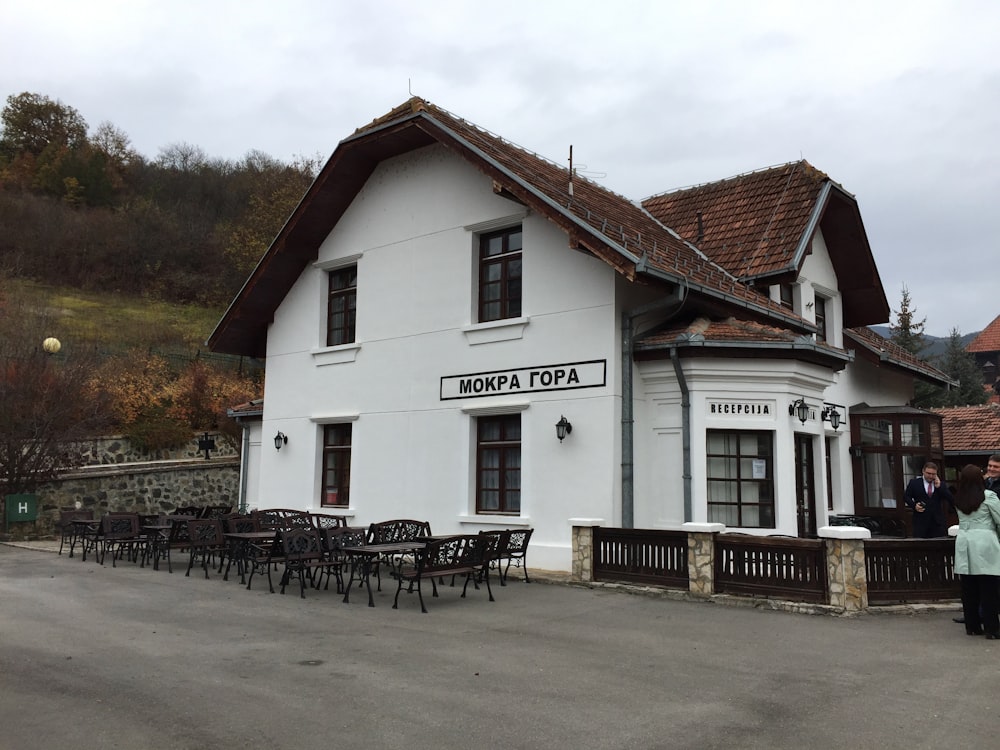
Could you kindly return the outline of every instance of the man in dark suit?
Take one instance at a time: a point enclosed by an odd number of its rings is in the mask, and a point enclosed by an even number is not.
[[[989,457],[984,477],[985,488],[994,492],[1000,495],[1000,454],[994,454]]]
[[[922,475],[911,480],[907,485],[904,495],[904,504],[913,511],[913,536],[920,538],[931,538],[947,536],[947,513],[954,500],[947,486],[941,482],[936,463],[928,462],[923,466]]]

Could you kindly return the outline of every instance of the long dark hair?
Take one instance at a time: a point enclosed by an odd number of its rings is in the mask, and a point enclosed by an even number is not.
[[[977,466],[969,464],[962,469],[959,476],[957,490],[954,503],[956,508],[964,514],[971,514],[983,503],[985,486],[981,470]]]

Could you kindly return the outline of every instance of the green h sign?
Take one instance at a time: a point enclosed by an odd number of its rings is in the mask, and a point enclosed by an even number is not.
[[[31,494],[10,494],[5,496],[6,514],[6,520],[9,522],[32,522],[37,520],[38,512],[37,495]]]

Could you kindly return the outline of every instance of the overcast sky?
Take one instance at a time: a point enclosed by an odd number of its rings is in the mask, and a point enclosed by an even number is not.
[[[633,2],[459,1],[367,0],[349,3],[332,0],[10,0],[2,10],[3,43],[0,47],[0,99],[28,90],[76,108],[92,128],[107,120],[128,134],[135,149],[150,159],[172,143],[196,144],[210,156],[236,160],[255,148],[287,162],[299,156],[326,158],[344,136],[415,94],[554,161],[565,163],[572,144],[575,163],[608,188],[633,199],[804,158],[856,195],[890,306],[896,312],[904,284],[930,335],[978,332],[1000,314],[1000,258],[996,217],[1000,216],[1000,1],[882,0],[824,2]]]

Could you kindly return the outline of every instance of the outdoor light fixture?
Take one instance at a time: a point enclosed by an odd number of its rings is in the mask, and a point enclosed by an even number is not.
[[[841,415],[833,405],[826,405],[821,414],[822,421],[829,421],[834,430],[838,430],[841,423]]]
[[[810,409],[802,397],[789,405],[789,416],[796,416],[803,425],[809,418]]]
[[[853,445],[849,447],[849,452],[852,457],[858,459],[862,458],[863,454],[863,450],[862,446],[858,445]]]
[[[572,425],[562,414],[560,420],[555,425],[557,437],[561,443],[567,435],[571,434],[572,430]]]
[[[288,439],[286,435],[279,430],[274,438],[274,445],[276,450],[280,450],[283,445],[287,445]]]

